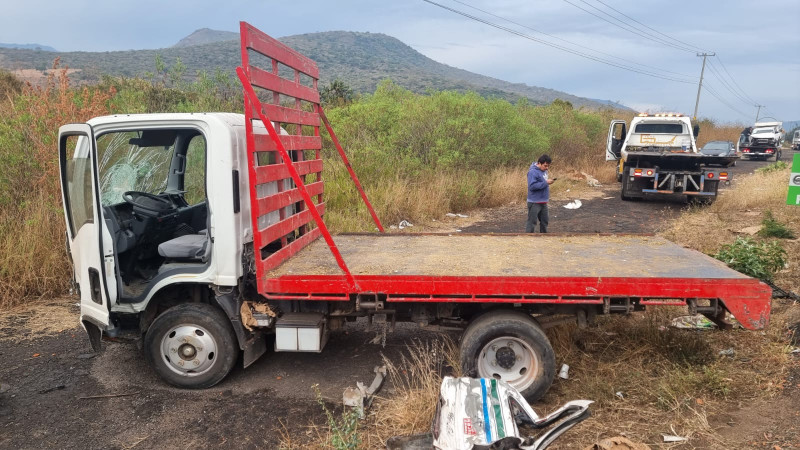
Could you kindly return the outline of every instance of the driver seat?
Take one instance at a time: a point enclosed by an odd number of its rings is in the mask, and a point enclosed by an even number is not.
[[[189,234],[177,237],[162,243],[158,245],[158,252],[162,257],[174,260],[188,260],[206,262],[207,260],[208,241],[207,230],[202,230],[197,234]]]

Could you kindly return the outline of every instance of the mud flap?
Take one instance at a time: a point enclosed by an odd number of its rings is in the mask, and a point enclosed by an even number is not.
[[[102,332],[99,327],[92,323],[88,321],[83,321],[83,324],[87,333],[93,351],[99,353],[101,349]]]

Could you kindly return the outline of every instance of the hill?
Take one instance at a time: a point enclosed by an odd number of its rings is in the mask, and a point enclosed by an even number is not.
[[[438,90],[476,91],[482,95],[499,97],[512,101],[525,98],[536,104],[546,104],[558,99],[569,101],[574,105],[595,108],[608,107],[610,102],[579,97],[561,91],[518,83],[512,83],[449,66],[428,58],[397,39],[383,34],[339,31],[287,36],[279,40],[314,59],[319,65],[322,86],[338,77],[359,93],[372,93],[380,81],[387,78],[412,91],[421,93],[431,89]],[[142,76],[149,72],[154,72],[156,55],[160,55],[166,63],[173,64],[178,57],[186,67],[186,74],[195,74],[199,71],[213,72],[218,68],[231,73],[241,60],[237,33],[201,29],[184,38],[173,47],[155,50],[116,51],[112,52],[54,52],[0,48],[0,68],[15,71],[26,69],[47,70],[57,56],[61,58],[61,64],[77,71],[71,75],[73,79],[82,82],[95,82],[105,75],[129,77]]]
[[[197,30],[188,36],[182,39],[172,47],[180,48],[217,42],[231,41],[240,39],[238,33],[225,31],[214,30],[207,28],[203,28]]]
[[[39,44],[22,44],[4,43],[0,43],[0,48],[12,48],[25,49],[38,50],[52,52],[58,51],[52,47]]]

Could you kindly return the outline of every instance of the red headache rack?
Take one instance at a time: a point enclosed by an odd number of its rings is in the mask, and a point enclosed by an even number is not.
[[[319,237],[323,236],[351,288],[356,291],[357,285],[322,219],[325,209],[321,154],[322,142],[319,130],[321,121],[325,125],[378,229],[383,232],[383,228],[321,107],[318,89],[319,70],[315,62],[262,32],[246,22],[240,22],[242,66],[236,70],[244,89],[249,185],[255,261],[258,290],[263,292],[265,274],[298,252]],[[264,126],[268,135],[256,133],[253,128],[256,123]],[[269,67],[259,67],[258,62]]]

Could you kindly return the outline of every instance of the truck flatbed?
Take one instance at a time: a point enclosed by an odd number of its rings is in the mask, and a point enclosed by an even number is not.
[[[266,275],[264,282],[268,298],[276,299],[347,300],[352,293],[385,293],[387,301],[445,302],[578,303],[600,304],[616,297],[632,298],[640,304],[684,305],[692,299],[719,299],[746,328],[762,328],[768,320],[770,291],[766,285],[731,269],[718,260],[652,235],[460,234],[346,234],[334,236],[334,240],[349,268],[357,285],[355,290],[347,282],[325,242],[318,239]]]

